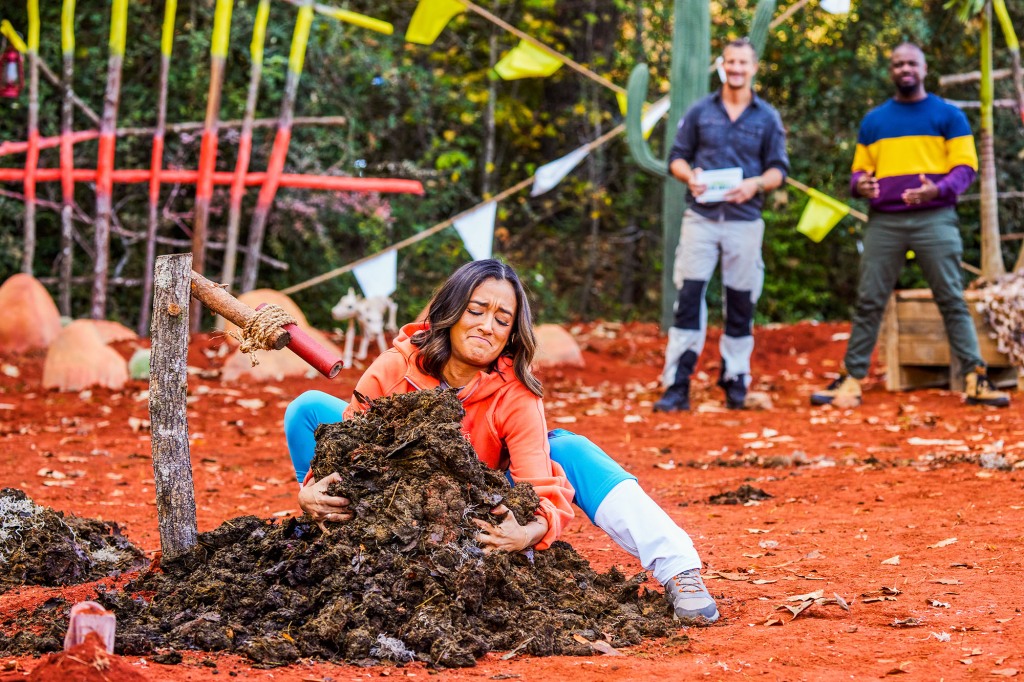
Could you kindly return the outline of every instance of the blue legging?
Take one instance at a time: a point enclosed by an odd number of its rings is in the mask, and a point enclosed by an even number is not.
[[[624,480],[637,480],[587,438],[562,429],[557,429],[548,433],[551,458],[562,467],[569,482],[576,492],[573,502],[578,505],[592,522],[601,502],[614,487]],[[319,424],[341,422],[348,403],[336,397],[319,391],[306,391],[288,405],[284,418],[284,429],[288,448],[298,481],[304,480],[315,452],[314,431]]]

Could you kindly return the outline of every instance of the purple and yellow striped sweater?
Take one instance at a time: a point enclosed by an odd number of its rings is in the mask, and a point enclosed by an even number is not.
[[[929,93],[925,99],[910,103],[891,100],[869,112],[862,122],[852,167],[851,192],[857,197],[856,182],[863,173],[872,172],[879,182],[879,196],[870,201],[871,210],[883,212],[898,212],[923,210],[954,206],[958,197],[975,179],[978,166],[977,153],[969,124],[963,112],[936,96]],[[935,199],[924,204],[909,206],[900,198],[904,190],[921,186],[919,174],[925,174],[938,186],[939,194]]]

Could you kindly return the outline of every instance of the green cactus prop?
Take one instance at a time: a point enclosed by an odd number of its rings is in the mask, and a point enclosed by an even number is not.
[[[665,156],[660,159],[654,156],[644,138],[641,126],[642,108],[646,99],[649,77],[649,67],[645,62],[635,66],[628,81],[626,125],[627,142],[634,159],[644,170],[665,178],[663,186],[663,234],[662,327],[671,326],[675,289],[672,278],[674,256],[679,237],[681,221],[685,208],[685,187],[668,173],[668,153],[673,143],[679,122],[688,107],[709,92],[708,66],[711,62],[710,5],[706,0],[679,0],[675,3],[673,42],[670,66],[670,103],[665,130]],[[759,0],[749,38],[760,55],[763,49],[776,4],[775,0]]]

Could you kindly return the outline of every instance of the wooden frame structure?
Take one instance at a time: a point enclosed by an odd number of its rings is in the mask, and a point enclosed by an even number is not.
[[[890,297],[883,319],[879,345],[881,362],[886,370],[886,388],[891,391],[947,386],[954,390],[963,390],[963,372],[956,358],[951,355],[942,318],[930,289],[896,290]],[[991,328],[977,310],[975,303],[979,297],[978,292],[969,290],[964,293],[977,330],[981,357],[988,364],[990,378],[998,387],[1016,386],[1018,390],[1024,390],[1024,374],[1011,364],[1007,356],[998,350]]]

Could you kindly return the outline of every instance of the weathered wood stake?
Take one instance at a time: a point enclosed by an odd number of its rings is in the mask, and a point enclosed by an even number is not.
[[[197,543],[196,508],[189,445],[186,405],[189,328],[190,276],[192,270],[192,254],[159,256],[155,265],[150,372],[150,412],[152,455],[161,546],[164,557],[174,557]]]

